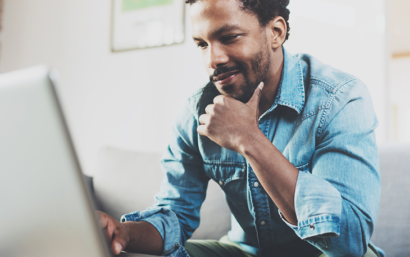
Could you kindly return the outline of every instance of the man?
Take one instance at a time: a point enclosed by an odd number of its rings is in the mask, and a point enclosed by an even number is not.
[[[281,47],[289,35],[287,0],[189,0],[194,40],[203,53],[203,60],[211,81],[205,88],[192,96],[177,118],[172,139],[162,162],[166,175],[154,206],[146,210],[125,215],[120,223],[100,212],[100,221],[112,243],[112,251],[117,254],[122,250],[176,256],[330,256],[379,256],[374,247],[369,244],[378,210],[380,194],[380,182],[377,152],[374,133],[377,123],[368,91],[362,82],[352,76],[325,65],[309,55],[292,56]],[[219,241],[187,241],[199,224],[199,209],[205,198],[207,184],[210,179],[216,181],[224,191],[234,218],[231,232]]]

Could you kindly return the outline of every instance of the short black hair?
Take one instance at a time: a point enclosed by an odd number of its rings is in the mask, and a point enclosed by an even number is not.
[[[288,19],[289,21],[289,16],[290,12],[287,7],[289,4],[290,0],[236,0],[242,4],[242,9],[253,13],[257,16],[259,21],[262,26],[266,26],[269,22],[277,16],[283,17],[286,22],[287,28],[287,32],[286,36],[285,41],[289,38],[289,33],[290,29]],[[196,2],[202,0],[186,0],[185,2],[188,4],[193,4]]]

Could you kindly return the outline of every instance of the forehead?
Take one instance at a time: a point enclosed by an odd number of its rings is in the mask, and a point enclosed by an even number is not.
[[[199,0],[190,6],[190,15],[193,31],[193,37],[206,34],[208,36],[219,29],[227,26],[241,28],[241,27],[245,29],[251,25],[257,24],[259,25],[256,15],[252,14],[241,9],[240,2],[237,0]]]

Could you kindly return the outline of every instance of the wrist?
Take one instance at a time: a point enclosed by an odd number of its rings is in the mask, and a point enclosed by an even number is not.
[[[251,155],[258,146],[260,146],[261,142],[263,142],[263,140],[268,140],[259,128],[253,131],[246,136],[241,139],[239,145],[239,151],[238,151],[241,155],[246,156]]]
[[[128,239],[126,251],[138,253],[150,254],[157,255],[161,255],[163,248],[163,240],[160,234],[156,228],[150,223],[145,221],[138,221],[136,222],[132,221],[124,222],[123,224],[128,234]]]
[[[130,221],[125,222],[121,223],[123,226],[125,230],[127,235],[126,242],[127,245],[124,247],[125,249],[131,247],[129,246],[133,244],[133,242],[137,242],[141,239],[139,239],[140,233],[138,233],[138,222]]]

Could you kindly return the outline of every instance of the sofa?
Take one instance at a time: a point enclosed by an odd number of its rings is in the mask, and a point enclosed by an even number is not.
[[[97,167],[92,175],[92,187],[97,208],[118,219],[124,214],[138,210],[142,210],[154,204],[154,196],[159,190],[163,174],[160,165],[161,154],[143,153],[108,147],[104,147],[99,154]],[[408,241],[410,237],[410,201],[406,196],[410,191],[410,144],[391,144],[379,146],[379,150],[382,184],[382,193],[380,207],[374,233],[372,239],[373,243],[384,250],[387,257],[399,257],[410,256],[410,245]],[[218,239],[227,233],[230,228],[231,214],[225,200],[224,194],[219,185],[211,180],[209,184],[206,199],[201,209],[201,219],[200,226],[193,234],[194,239]]]

